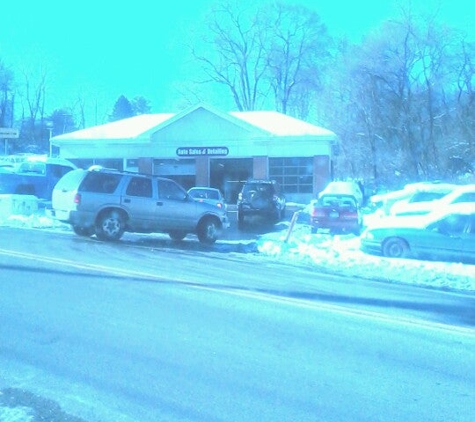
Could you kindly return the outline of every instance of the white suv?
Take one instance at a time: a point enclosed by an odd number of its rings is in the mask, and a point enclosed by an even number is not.
[[[191,198],[183,188],[171,179],[133,173],[127,173],[109,169],[96,168],[87,170],[79,169],[66,174],[55,186],[52,197],[52,214],[57,220],[70,224],[76,234],[83,236],[95,236],[102,240],[119,240],[125,232],[150,233],[159,232],[168,233],[173,240],[181,240],[189,233],[194,233],[202,243],[213,244],[222,230],[230,227],[226,211],[208,203],[198,202]]]

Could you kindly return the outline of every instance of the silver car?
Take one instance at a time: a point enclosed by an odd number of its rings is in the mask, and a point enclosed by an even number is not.
[[[191,197],[200,202],[206,202],[215,205],[220,208],[227,209],[227,205],[224,197],[220,190],[216,188],[206,187],[193,187],[188,190],[188,193]]]
[[[99,168],[87,170],[74,170],[63,177],[54,188],[52,200],[52,214],[57,220],[70,224],[76,234],[84,236],[95,236],[102,240],[119,240],[125,232],[152,233],[157,232],[168,233],[172,239],[180,240],[190,233],[196,234],[201,243],[210,244],[215,242],[222,230],[230,227],[226,211],[210,204],[196,201],[190,197],[184,189],[173,180],[159,177]]]

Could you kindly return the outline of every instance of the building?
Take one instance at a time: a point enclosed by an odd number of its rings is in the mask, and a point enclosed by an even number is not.
[[[186,188],[193,186],[208,186],[220,188],[229,202],[235,202],[241,183],[249,178],[260,179],[274,179],[280,183],[289,201],[307,201],[324,188],[331,178],[332,168],[332,150],[337,141],[336,135],[331,131],[274,111],[234,112],[226,113],[201,104],[175,114],[146,114],[50,138],[51,145],[59,149],[59,156],[72,160],[79,166],[86,167],[92,164],[98,164],[130,171],[161,175],[175,179]]]

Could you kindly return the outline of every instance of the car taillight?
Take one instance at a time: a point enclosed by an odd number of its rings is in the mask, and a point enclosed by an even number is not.
[[[81,195],[78,193],[77,193],[74,198],[74,203],[76,204],[80,204],[81,202]]]
[[[313,207],[312,211],[311,216],[315,218],[320,217],[325,217],[325,213],[323,209],[321,208]]]
[[[242,193],[240,193],[238,194],[238,198],[240,201],[244,198],[243,197]]]
[[[223,204],[218,202],[216,205],[220,208],[224,207],[223,206]]]
[[[356,212],[345,212],[347,213],[342,213],[342,218],[345,219],[357,219],[358,217],[358,213]]]

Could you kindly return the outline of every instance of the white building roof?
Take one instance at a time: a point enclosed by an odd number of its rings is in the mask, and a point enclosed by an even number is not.
[[[236,119],[261,131],[266,131],[270,136],[291,137],[302,137],[315,136],[320,138],[327,136],[332,138],[336,135],[331,131],[275,111],[256,111],[223,113],[206,106],[198,106],[177,114],[170,113],[144,114],[105,124],[53,137],[52,142],[66,140],[71,141],[78,140],[118,140],[149,139],[150,134],[157,131],[199,107],[203,107],[214,113],[235,121]]]
[[[325,136],[336,136],[333,132],[329,130],[306,122],[281,113],[273,111],[251,111],[247,112],[231,112],[230,114],[254,126],[264,130],[276,136],[312,136],[312,135],[320,137]]]
[[[156,128],[174,116],[175,114],[165,113],[159,114],[144,114],[109,123],[80,130],[70,133],[53,137],[52,140],[61,140],[65,139],[70,140],[102,139],[106,140],[117,139],[130,139],[139,138],[152,129]]]

